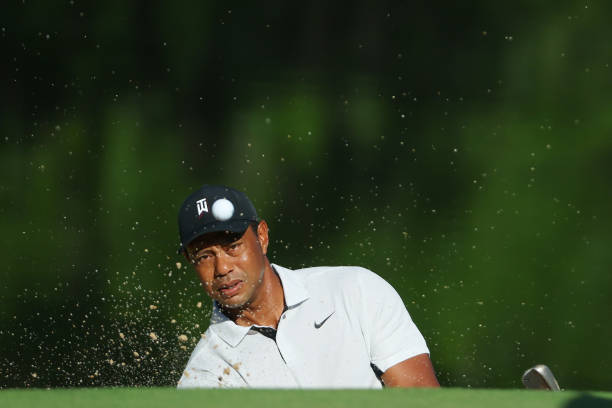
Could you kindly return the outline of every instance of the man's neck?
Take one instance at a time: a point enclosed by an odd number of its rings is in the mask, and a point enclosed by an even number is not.
[[[263,273],[262,283],[254,297],[253,301],[248,304],[243,309],[222,309],[223,313],[238,325],[243,326],[249,326],[253,325],[277,328],[278,322],[284,310],[285,302],[282,284],[279,277],[270,264],[268,262]]]

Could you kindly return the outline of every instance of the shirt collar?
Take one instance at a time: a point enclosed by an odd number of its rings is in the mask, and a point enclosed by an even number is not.
[[[304,279],[299,273],[275,264],[271,265],[277,273],[281,281],[283,288],[285,303],[288,309],[291,309],[299,305],[309,298],[309,294],[305,286]]]
[[[272,266],[278,275],[282,284],[286,307],[290,309],[297,307],[309,298],[309,293],[305,286],[303,278],[296,272],[278,265],[272,264]],[[250,326],[242,326],[238,325],[222,313],[216,302],[213,302],[213,309],[211,317],[210,326],[211,330],[232,347],[236,347],[244,338],[252,327]]]

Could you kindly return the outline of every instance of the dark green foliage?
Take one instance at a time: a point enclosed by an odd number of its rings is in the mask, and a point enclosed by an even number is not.
[[[430,2],[307,2],[297,7],[286,2],[234,6],[225,2],[24,2],[4,6],[0,22],[0,99],[0,203],[2,266],[0,275],[0,388],[97,385],[175,385],[195,342],[206,328],[210,306],[193,273],[178,255],[177,210],[184,197],[203,183],[224,183],[246,191],[272,229],[271,260],[287,267],[348,264],[369,267],[394,284],[428,341],[441,384],[465,387],[520,387],[521,372],[537,363],[548,363],[565,389],[609,389],[612,383],[609,314],[612,304],[611,198],[612,128],[611,72],[612,4],[563,2]]]

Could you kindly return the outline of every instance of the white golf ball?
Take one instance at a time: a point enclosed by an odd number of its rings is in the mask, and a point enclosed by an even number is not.
[[[219,221],[224,221],[228,220],[233,216],[234,212],[234,205],[228,199],[223,198],[215,201],[212,206],[212,213],[215,219]]]

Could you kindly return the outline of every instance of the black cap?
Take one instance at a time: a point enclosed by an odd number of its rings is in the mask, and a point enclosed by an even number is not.
[[[245,194],[232,188],[220,185],[205,185],[193,193],[183,202],[178,215],[179,230],[181,242],[179,253],[183,252],[192,241],[206,233],[224,231],[236,233],[243,233],[251,223],[258,222],[258,217],[254,206]]]

